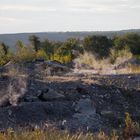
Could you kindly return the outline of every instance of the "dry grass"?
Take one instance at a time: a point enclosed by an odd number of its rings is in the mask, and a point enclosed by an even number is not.
[[[117,74],[140,74],[140,66],[136,66],[132,65],[131,66],[124,68],[116,70],[115,69],[116,73]]]
[[[75,63],[75,67],[77,68],[81,68],[83,64],[84,65],[87,65],[91,67],[91,68],[98,69],[102,69],[107,67],[110,66],[109,61],[109,59],[105,59],[99,60],[96,59],[96,55],[90,54],[92,53],[85,52],[85,53],[79,56],[79,58],[78,58],[74,61]]]
[[[126,113],[125,123],[125,127],[121,132],[111,131],[113,132],[109,135],[106,134],[102,131],[101,131],[98,133],[86,133],[78,132],[74,134],[70,133],[67,131],[61,131],[57,129],[43,129],[37,128],[33,130],[31,129],[23,130],[25,129],[18,129],[18,131],[14,131],[13,129],[8,129],[7,131],[3,132],[0,133],[0,140],[132,140],[135,136],[140,134],[140,127],[138,123],[134,122],[131,118],[130,114]]]
[[[112,135],[111,136],[107,136],[105,133],[101,132],[100,132],[97,134],[88,133],[86,134],[81,133],[71,134],[65,131],[51,130],[46,131],[39,129],[37,129],[33,131],[23,131],[15,132],[11,129],[8,129],[5,133],[1,133],[0,136],[0,140],[116,140],[118,139],[118,135],[117,137],[116,133],[112,133]]]
[[[116,65],[119,65],[132,58],[133,56],[133,54],[129,51],[131,50],[125,49],[117,51],[113,49],[110,50],[111,54],[110,52],[110,56],[109,60],[110,58],[110,63],[112,63]]]
[[[79,58],[75,59],[74,64],[75,62],[75,68],[78,69],[84,69],[85,66],[85,69],[87,64],[90,68],[92,68],[98,72],[96,73],[103,74],[135,74],[140,73],[140,66],[130,65],[127,66],[123,68],[119,69],[115,69],[115,67],[119,66],[119,65],[124,63],[125,62],[129,60],[133,57],[131,52],[129,50],[125,49],[124,50],[116,51],[115,50],[111,50],[111,53],[109,58],[104,59],[100,60],[96,59],[96,55],[95,57],[93,54],[85,52],[84,54],[79,56]]]

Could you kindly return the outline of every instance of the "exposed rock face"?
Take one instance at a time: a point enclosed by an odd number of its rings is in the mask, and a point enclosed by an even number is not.
[[[23,126],[38,125],[46,125],[46,120],[50,124],[61,129],[67,129],[71,131],[76,131],[80,129],[84,131],[98,131],[101,129],[109,132],[113,128],[117,129],[119,125],[120,125],[124,122],[125,112],[129,112],[134,120],[140,121],[140,92],[138,88],[139,81],[140,75],[129,75],[107,76],[102,76],[92,75],[89,77],[84,76],[84,75],[80,77],[75,75],[67,76],[52,76],[46,77],[46,79],[39,79],[35,76],[31,77],[31,73],[35,74],[39,72],[43,73],[46,68],[41,67],[40,64],[44,66],[44,62],[39,62],[39,68],[34,69],[38,67],[32,67],[31,64],[25,66],[29,72],[29,77],[24,77],[21,75],[15,77],[7,76],[0,77],[0,129],[11,127]],[[36,62],[33,66],[37,66]],[[127,88],[124,86],[127,85]],[[114,81],[110,83],[110,81]]]

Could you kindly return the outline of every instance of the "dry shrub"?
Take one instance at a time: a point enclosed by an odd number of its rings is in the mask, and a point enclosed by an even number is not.
[[[87,65],[92,68],[97,69],[102,69],[108,66],[109,64],[109,63],[108,59],[102,59],[98,60],[96,57],[96,54],[94,55],[90,53],[86,52],[85,53],[80,55],[79,58],[78,58],[74,60],[75,66],[77,68],[81,68],[83,64],[84,65]]]
[[[43,50],[38,50],[38,52],[36,54],[36,58],[38,58],[41,59],[39,58],[44,59],[48,59],[46,52]]]
[[[132,58],[133,56],[133,55],[130,51],[129,49],[118,50],[112,49],[111,49],[110,53],[111,51],[110,56],[110,62],[116,65],[118,65],[125,62],[126,61]]]
[[[111,52],[109,57],[107,58],[101,59],[97,59],[96,55],[94,55],[90,53],[86,52],[83,54],[79,56],[80,57],[74,60],[75,66],[75,68],[80,68],[80,69],[84,68],[83,69],[87,66],[90,66],[88,67],[93,68],[99,72],[97,73],[104,74],[119,74],[132,73],[136,73],[140,72],[140,68],[138,67],[133,67],[132,65],[122,69],[115,69],[117,66],[125,62],[133,57],[132,53],[127,49],[125,49],[117,51],[113,49],[109,52]]]
[[[140,133],[140,127],[138,123],[133,121],[131,118],[130,114],[128,113],[126,113],[125,123],[125,127],[123,133],[123,135],[124,139],[128,139],[131,138]]]
[[[129,66],[130,72],[134,74],[139,73],[140,73],[140,66],[136,66],[133,65]]]
[[[34,131],[30,131],[20,130],[19,132],[15,132],[11,129],[8,129],[5,133],[1,133],[0,136],[0,140],[118,140],[118,136],[114,135],[116,136],[107,136],[105,133],[101,132],[98,134],[97,135],[89,133],[85,134],[81,133],[83,132],[74,134],[69,133],[66,131],[53,130],[49,130],[35,129]]]

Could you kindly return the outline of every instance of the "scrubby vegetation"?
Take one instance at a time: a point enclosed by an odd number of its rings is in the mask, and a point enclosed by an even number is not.
[[[76,58],[80,56],[80,57],[87,52],[92,55],[94,59],[98,60],[101,62],[103,60],[108,61],[108,63],[118,63],[134,57],[138,59],[140,54],[140,36],[134,33],[130,33],[122,36],[117,36],[111,39],[112,38],[108,38],[105,36],[88,36],[81,40],[80,39],[70,38],[63,42],[57,41],[50,41],[46,38],[43,42],[37,36],[33,35],[29,37],[30,44],[29,45],[23,44],[25,43],[19,40],[17,42],[14,50],[11,50],[6,44],[2,43],[1,42],[0,49],[0,65],[4,65],[5,64],[9,61],[11,60],[15,62],[23,61],[27,61],[37,59],[35,58],[50,60],[55,60],[59,61],[63,63],[67,63],[71,62]],[[91,62],[89,63],[95,63],[93,62],[95,61]],[[87,60],[90,61],[92,60]]]
[[[42,60],[56,60],[62,63],[68,64],[74,62],[77,68],[81,68],[83,65],[87,65],[88,69],[92,68],[100,70],[113,66],[114,70],[117,66],[121,67],[122,64],[125,65],[129,59],[135,59],[139,60],[140,56],[140,36],[136,34],[127,34],[122,36],[118,36],[111,39],[104,36],[88,36],[83,39],[79,39],[71,38],[63,42],[54,41],[50,41],[46,38],[43,42],[35,35],[29,37],[30,44],[25,44],[21,40],[17,41],[15,48],[12,50],[4,43],[0,43],[0,67],[11,61],[15,63],[26,62],[31,62],[37,59]],[[66,131],[57,128],[53,129],[43,128],[28,128],[29,129],[20,128],[17,130],[9,129],[6,131],[0,133],[0,140],[61,140],[119,140],[117,139],[124,140],[130,140],[135,137],[140,135],[140,127],[138,123],[133,121],[129,113],[126,113],[126,119],[121,122],[123,122],[117,130],[112,130],[112,134],[107,134],[104,132],[94,133],[90,133],[88,130],[87,133],[80,131],[76,133],[70,133]],[[78,91],[76,99],[82,92],[85,94],[89,94],[89,92],[82,88],[77,87],[72,89],[75,94],[75,89]],[[104,110],[99,112],[100,115],[109,116],[116,116],[112,111]],[[134,73],[140,72],[140,67],[136,66],[131,67],[131,65],[127,65],[129,70]],[[18,70],[12,69],[10,66],[10,73],[7,75],[14,78],[18,75]],[[45,99],[41,100],[42,97],[43,99],[44,93],[38,94],[37,101],[48,101]],[[111,98],[110,104],[115,101],[113,100],[114,96],[118,94],[122,94],[118,88],[118,93],[117,92],[109,98]],[[24,82],[23,77],[19,81],[19,86],[21,90],[23,90],[22,85],[26,86],[24,88],[27,86],[20,81]],[[52,92],[64,99],[65,96],[60,94],[61,92],[58,95],[52,88],[47,91]],[[34,78],[36,78],[32,70],[31,71],[32,75],[28,76],[28,81]],[[99,96],[104,99],[99,99],[104,101],[107,96]],[[95,85],[94,92],[96,88],[102,88]],[[120,100],[119,95],[116,98],[116,100]],[[32,102],[33,98],[29,97],[32,99],[26,99]],[[86,101],[90,102],[89,96]],[[88,84],[91,89],[93,85]],[[113,85],[111,80],[109,85]],[[73,99],[73,94],[69,97]],[[39,70],[40,74],[44,69],[41,71]],[[106,95],[110,93],[107,91]],[[24,74],[21,75],[25,78]],[[110,88],[108,87],[105,86],[105,88]],[[131,76],[127,78],[128,80]],[[81,98],[86,97],[86,95]],[[119,103],[115,102],[117,104],[121,104]],[[45,62],[44,64],[46,69]],[[97,80],[97,77],[94,78]],[[41,86],[42,84],[40,79]],[[113,89],[109,89],[110,91]],[[116,89],[113,91],[117,91]],[[107,83],[107,81],[104,82]],[[103,88],[104,91],[104,85]]]

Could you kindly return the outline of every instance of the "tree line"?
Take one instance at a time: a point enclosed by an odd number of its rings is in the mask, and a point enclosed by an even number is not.
[[[108,38],[105,36],[94,36],[96,35],[91,36],[91,35],[86,37],[82,39],[70,38],[63,42],[59,41],[51,41],[46,38],[45,40],[41,41],[40,38],[34,35],[30,36],[29,39],[30,44],[29,45],[25,45],[22,41],[18,40],[16,44],[16,48],[13,52],[4,42],[0,43],[0,65],[3,65],[12,60],[13,61],[15,62],[26,61],[37,59],[55,60],[59,61],[63,63],[67,63],[72,62],[72,60],[76,58],[81,54],[82,54],[86,51],[91,53],[95,55],[97,59],[103,59],[109,57],[112,49],[117,53],[119,51],[126,49],[131,52],[134,56],[139,56],[140,54],[140,35],[139,35],[135,33],[130,33],[121,36],[117,36],[112,38]]]

